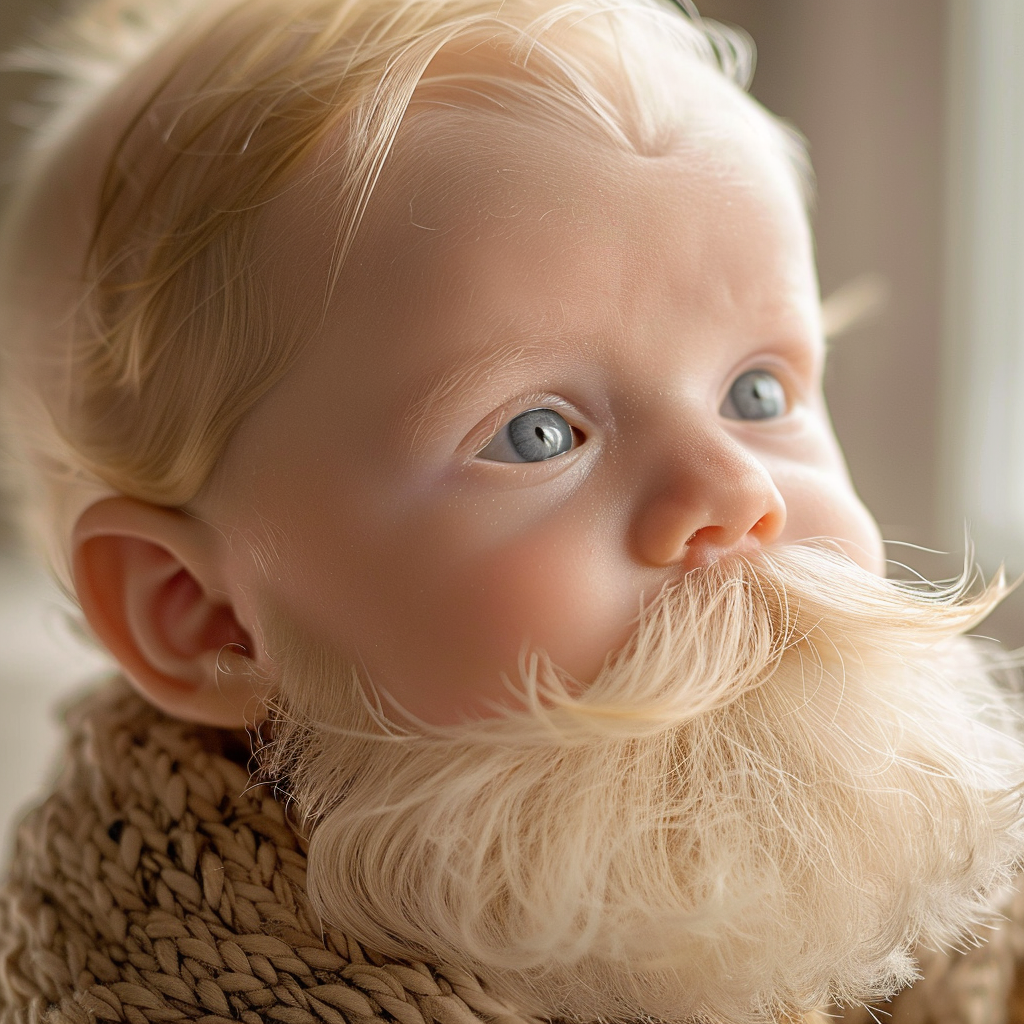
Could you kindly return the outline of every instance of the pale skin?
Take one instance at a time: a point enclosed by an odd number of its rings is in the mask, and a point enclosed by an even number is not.
[[[283,318],[316,316],[308,344],[286,377],[248,415],[188,515],[113,498],[89,508],[76,530],[76,583],[92,626],[142,689],[168,711],[215,724],[234,725],[256,716],[261,685],[217,678],[217,657],[227,645],[273,675],[258,641],[261,608],[284,610],[303,633],[356,664],[386,700],[427,722],[447,725],[515,701],[507,686],[525,650],[539,649],[584,686],[629,635],[642,604],[684,573],[715,559],[809,538],[831,539],[868,570],[883,571],[878,530],[852,488],[822,397],[823,340],[810,234],[791,171],[738,117],[723,109],[714,142],[680,146],[653,158],[600,147],[580,161],[578,144],[486,121],[431,156],[447,189],[422,188],[421,162],[397,152],[322,319],[322,298],[330,270],[322,183],[289,191],[269,212],[265,237],[275,253],[271,281]],[[520,461],[505,429],[519,414],[549,409],[568,431],[568,451],[538,461]],[[768,397],[739,408],[752,380]]]

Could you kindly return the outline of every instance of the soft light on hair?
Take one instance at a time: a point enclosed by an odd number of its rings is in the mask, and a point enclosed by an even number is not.
[[[26,160],[22,187],[7,222],[2,267],[4,413],[22,465],[29,517],[61,573],[70,526],[85,507],[102,494],[118,492],[166,506],[183,506],[199,492],[236,424],[287,368],[302,344],[303,327],[279,322],[257,242],[262,211],[300,175],[322,173],[328,154],[338,273],[414,93],[435,86],[491,97],[511,115],[529,124],[550,119],[608,145],[654,150],[664,146],[668,113],[688,103],[662,83],[667,66],[697,63],[744,87],[752,69],[751,53],[740,36],[651,0],[94,0],[43,45],[20,55],[21,66],[58,75],[51,114]],[[803,178],[806,162],[794,136],[733,87],[751,125]],[[438,53],[496,53],[508,70],[452,73]],[[54,216],[54,193],[69,166],[79,171],[70,208]],[[110,147],[95,143],[110,131]]]

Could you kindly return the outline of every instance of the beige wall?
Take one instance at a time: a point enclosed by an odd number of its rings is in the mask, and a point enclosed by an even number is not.
[[[18,105],[29,93],[31,85],[26,76],[16,76],[9,74],[0,74],[0,202],[2,202],[13,173],[11,162],[13,152],[22,133],[16,122],[23,116],[23,112],[18,110]],[[52,4],[43,3],[38,0],[0,0],[0,53],[6,53],[18,42],[22,40],[40,14],[52,9]],[[0,492],[0,555],[11,546],[10,531],[5,512],[2,492]]]
[[[25,75],[0,74],[0,189],[7,184],[10,174],[9,160],[11,151],[20,136],[20,130],[15,123],[22,115],[17,108],[18,102],[28,95],[31,86]],[[39,0],[0,0],[0,52],[6,53],[23,40],[34,26],[54,8],[55,1],[45,2]]]

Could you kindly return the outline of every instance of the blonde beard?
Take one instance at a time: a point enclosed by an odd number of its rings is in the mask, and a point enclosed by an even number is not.
[[[387,722],[354,671],[278,624],[268,639],[279,644],[282,698],[266,765],[285,785],[310,833],[309,890],[324,919],[382,953],[468,967],[524,1013],[575,1020],[768,1021],[825,1005],[886,997],[915,978],[914,945],[960,941],[991,914],[989,906],[1024,852],[1020,789],[1024,766],[1018,718],[975,645],[959,636],[999,601],[992,588],[976,600],[888,583],[830,552],[795,546],[751,562],[732,561],[689,575],[643,612],[633,641],[583,690],[537,655],[523,659],[518,707],[484,721],[443,728]]]

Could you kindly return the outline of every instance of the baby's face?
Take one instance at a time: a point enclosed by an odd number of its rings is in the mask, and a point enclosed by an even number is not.
[[[781,158],[727,116],[714,138],[656,157],[633,156],[483,120],[471,130],[455,127],[440,147],[400,149],[371,207],[322,321],[324,285],[330,273],[330,198],[322,180],[292,191],[271,213],[268,234],[275,251],[272,287],[287,317],[309,319],[310,341],[296,364],[242,425],[196,509],[236,539],[236,576],[254,617],[269,606],[282,611],[310,638],[358,664],[374,685],[423,720],[447,724],[511,701],[502,676],[517,678],[521,653],[538,648],[584,684],[630,633],[641,605],[689,570],[726,555],[809,538],[833,539],[866,568],[882,570],[878,530],[852,489],[822,398],[823,347],[811,240],[795,185]]]

